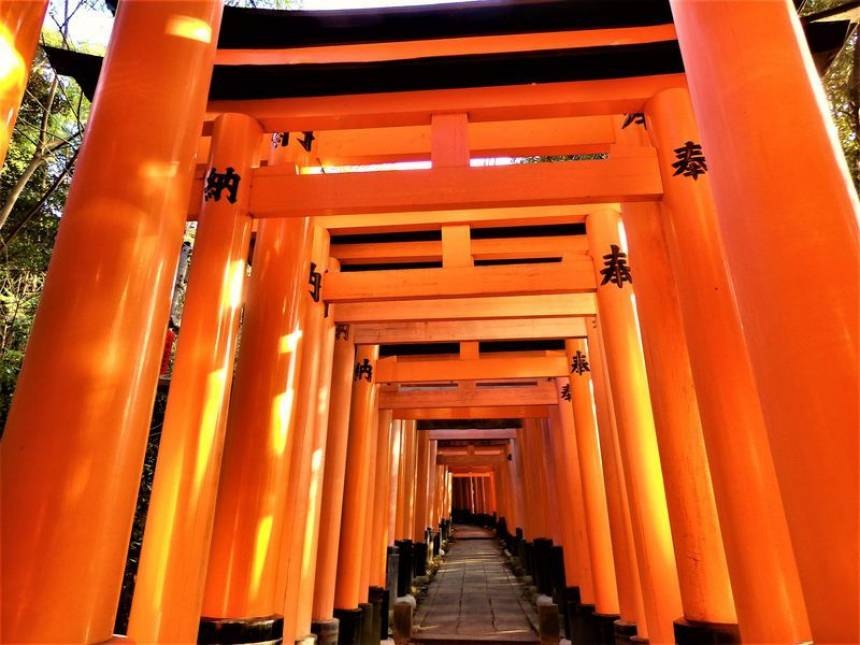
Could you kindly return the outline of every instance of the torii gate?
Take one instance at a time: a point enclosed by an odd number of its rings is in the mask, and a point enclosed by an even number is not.
[[[199,229],[128,636],[143,643],[297,638],[338,615],[346,625],[384,579],[385,545],[450,511],[452,473],[417,418],[521,417],[507,469],[492,460],[501,504],[531,539],[555,536],[577,556],[567,578],[597,615],[659,643],[738,628],[746,642],[857,642],[857,534],[857,504],[857,202],[826,116],[821,91],[795,10],[784,0],[519,1],[339,14],[222,9],[220,0],[122,1],[106,59],[50,51],[56,69],[76,76],[95,102],[2,445],[3,637],[10,642],[104,642],[110,638],[155,388],[172,281],[186,221],[197,218]],[[45,2],[0,2],[1,39],[24,60],[30,60]],[[564,354],[501,356],[480,352],[481,340],[564,340]],[[457,357],[379,358],[380,343],[459,342]],[[535,402],[496,401],[480,382],[534,379]],[[428,243],[344,243],[337,236],[439,230],[441,238]],[[470,166],[477,157],[597,155],[561,163]],[[430,160],[430,167],[406,171],[320,172],[319,167]],[[425,380],[455,382],[458,388],[429,402],[397,385]],[[19,64],[0,100],[10,123],[24,88]],[[530,239],[536,226],[584,225],[585,235],[562,228],[541,243]],[[479,239],[476,229],[527,227],[518,237]],[[551,495],[572,514],[555,520],[541,500]],[[391,266],[381,271],[348,271],[367,259]],[[793,368],[802,352],[826,369]],[[233,374],[240,314],[243,338]]]

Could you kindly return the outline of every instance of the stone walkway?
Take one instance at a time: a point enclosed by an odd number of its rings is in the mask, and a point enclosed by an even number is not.
[[[424,598],[419,603],[415,617],[412,642],[439,645],[450,643],[461,645],[472,643],[537,643],[538,637],[532,626],[538,623],[531,605],[522,597],[522,588],[505,564],[503,552],[498,542],[489,531],[463,526],[455,526],[455,538]]]

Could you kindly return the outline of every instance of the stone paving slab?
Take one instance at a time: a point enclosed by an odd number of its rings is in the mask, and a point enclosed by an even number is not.
[[[532,607],[523,596],[523,589],[506,565],[501,546],[488,530],[457,526],[455,530],[456,539],[450,544],[441,566],[424,597],[419,602],[415,617],[412,642],[441,644],[448,642],[463,645],[470,643],[538,643],[539,639],[533,627],[538,622]]]

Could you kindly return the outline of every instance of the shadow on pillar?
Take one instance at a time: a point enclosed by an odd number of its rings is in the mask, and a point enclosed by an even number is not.
[[[283,630],[283,618],[278,615],[256,618],[219,618],[201,617],[198,635],[198,644],[247,644],[274,645],[282,642]]]

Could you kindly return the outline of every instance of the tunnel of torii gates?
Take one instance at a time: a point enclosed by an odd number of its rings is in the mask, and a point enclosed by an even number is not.
[[[456,513],[485,517],[518,549],[550,538],[563,554],[564,584],[577,613],[619,637],[666,642],[858,643],[857,202],[828,117],[816,67],[843,44],[846,22],[799,20],[789,1],[530,0],[328,13],[223,8],[219,0],[120,1],[106,59],[50,49],[55,69],[77,78],[94,103],[2,445],[2,641],[95,643],[123,637],[139,643],[301,641],[314,631],[322,642],[356,643],[368,607],[405,591],[389,581],[394,553],[406,560],[432,553]],[[198,224],[127,637],[112,635],[180,250],[187,221]],[[19,57],[3,71],[4,146],[46,7],[42,2],[0,2],[2,42]],[[535,163],[485,163],[527,157]]]

